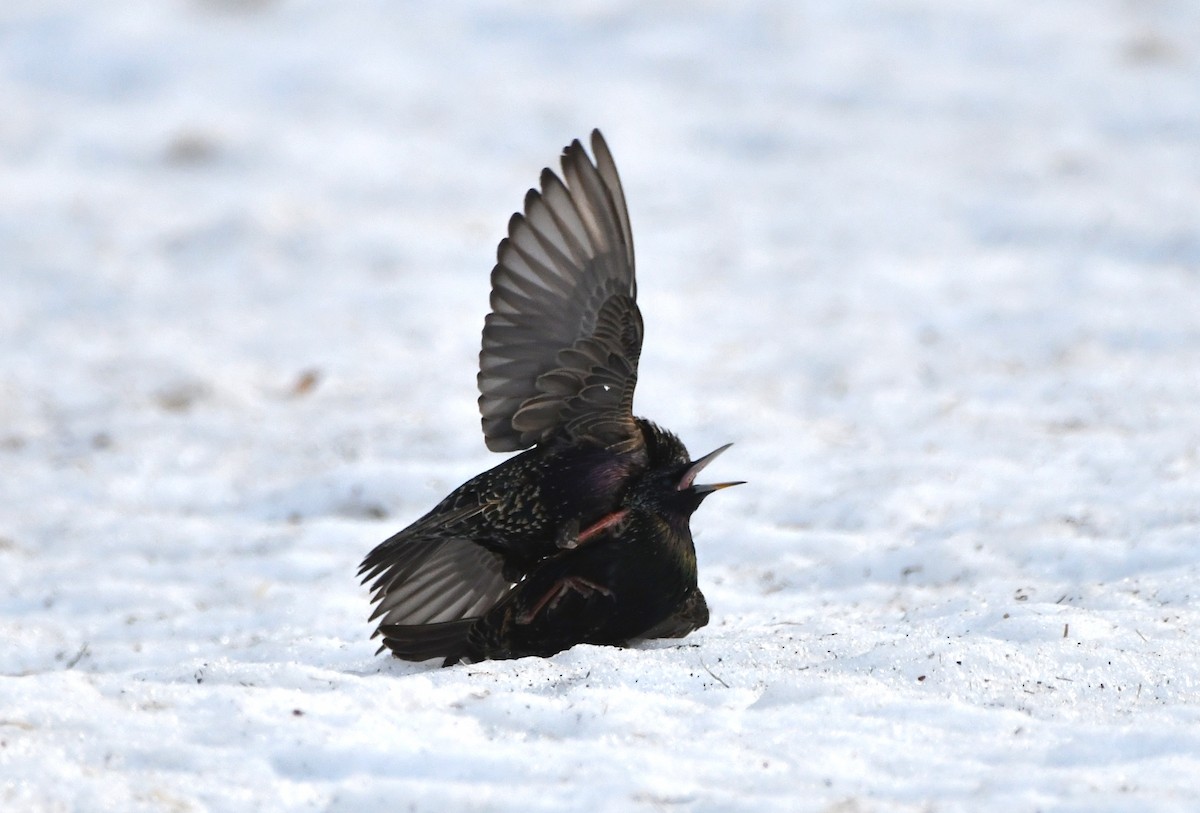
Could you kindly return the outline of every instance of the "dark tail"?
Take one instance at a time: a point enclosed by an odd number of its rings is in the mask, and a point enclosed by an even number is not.
[[[423,661],[435,658],[443,658],[443,666],[451,666],[467,657],[469,649],[468,634],[478,618],[467,618],[454,621],[413,625],[381,625],[376,633],[382,635],[383,642],[380,651],[386,646],[396,657],[410,661]]]

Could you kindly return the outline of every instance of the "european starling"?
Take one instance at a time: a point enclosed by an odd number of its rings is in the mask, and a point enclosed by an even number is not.
[[[623,192],[613,159],[599,130],[592,133],[593,164],[578,139],[565,149],[561,161],[565,182],[547,168],[525,198],[524,213],[513,214],[491,275],[491,310],[485,321],[478,379],[484,440],[491,451],[524,451],[460,486],[420,519],[373,549],[358,571],[371,585],[377,631],[397,656],[407,659],[501,657],[552,651],[595,638],[615,643],[642,636],[679,637],[708,621],[707,605],[696,584],[695,561],[687,519],[707,492],[681,483],[718,453],[693,463],[676,436],[631,413],[642,336],[642,319],[636,303],[633,244]],[[619,613],[595,602],[621,598],[605,581],[635,584],[641,596],[641,567],[668,580],[661,594],[648,604],[622,600]],[[508,615],[510,626],[527,627],[507,643],[479,643],[464,651],[465,630],[479,628],[475,638],[487,642],[506,636],[492,631]],[[528,614],[539,586],[562,581],[571,596],[549,598],[552,609]],[[563,624],[570,608],[582,611],[577,623]],[[545,644],[524,643],[542,636]],[[589,601],[603,611],[580,606]]]
[[[445,666],[458,662],[536,656],[547,657],[580,643],[622,645],[646,637],[679,637],[708,622],[708,608],[696,584],[696,559],[689,524],[691,515],[709,493],[738,483],[696,485],[693,478],[728,445],[695,462],[688,461],[681,443],[672,444],[679,457],[675,464],[651,469],[630,486],[618,510],[591,528],[582,530],[574,546],[542,560],[510,593],[481,618],[414,626],[381,625],[385,645],[400,657],[413,660],[443,657]]]

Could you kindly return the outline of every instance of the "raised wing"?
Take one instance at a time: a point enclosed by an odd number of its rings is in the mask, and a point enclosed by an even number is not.
[[[561,162],[565,183],[549,169],[542,170],[539,190],[529,190],[523,211],[510,219],[508,237],[501,241],[492,275],[491,313],[486,316],[478,379],[483,429],[488,448],[496,452],[524,449],[562,431],[575,440],[587,439],[618,452],[636,451],[643,443],[631,412],[643,331],[637,303],[633,243],[623,192],[612,157],[598,129],[592,133],[593,164],[578,139],[565,149]]]

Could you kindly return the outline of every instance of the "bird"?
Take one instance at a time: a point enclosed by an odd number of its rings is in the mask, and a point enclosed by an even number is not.
[[[580,533],[572,546],[544,559],[483,617],[418,626],[381,625],[384,644],[400,657],[415,660],[443,657],[443,665],[531,656],[548,657],[578,644],[625,645],[644,638],[679,637],[708,622],[708,607],[697,585],[697,562],[688,520],[709,493],[741,483],[695,484],[695,476],[729,446],[724,446],[697,461],[689,461],[678,438],[671,438],[670,451],[676,457],[673,463],[651,469],[632,484],[614,513]]]
[[[590,574],[600,550],[627,551],[654,534],[663,517],[648,508],[670,472],[680,485],[690,468],[709,461],[727,447],[692,462],[679,437],[632,412],[644,326],[638,306],[632,233],[622,185],[612,155],[599,129],[591,133],[592,159],[578,138],[562,151],[560,176],[547,167],[510,221],[491,274],[490,311],[485,318],[477,380],[484,444],[493,452],[520,452],[458,487],[418,520],[375,547],[363,560],[358,574],[370,587],[376,636],[398,657],[419,661],[441,656],[447,663],[503,650],[490,645],[463,651],[463,631],[511,609],[513,619],[526,618],[526,604],[541,581],[569,579],[574,568]],[[645,615],[642,637],[680,637],[708,622],[708,606],[696,582],[690,531],[684,541],[669,539],[685,561],[682,588],[663,592],[672,612]],[[564,615],[558,611],[528,616],[538,627]],[[611,591],[600,573],[591,600]],[[623,573],[637,558],[610,555]],[[575,606],[579,595],[560,598],[555,608]]]

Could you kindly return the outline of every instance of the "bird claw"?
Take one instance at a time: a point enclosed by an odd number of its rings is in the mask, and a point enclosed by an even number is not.
[[[544,608],[548,607],[553,611],[561,601],[571,590],[577,593],[585,599],[595,593],[599,593],[607,597],[613,597],[612,591],[602,585],[582,577],[574,576],[569,576],[561,579],[542,597],[532,609],[517,616],[516,623],[523,625],[532,623]]]
[[[560,549],[568,550],[573,549],[578,546],[581,540],[580,533],[580,524],[577,517],[565,523],[559,530],[556,540],[556,546]]]

